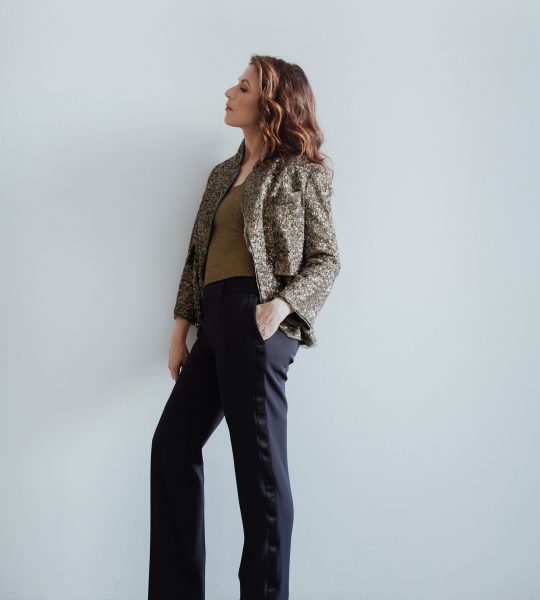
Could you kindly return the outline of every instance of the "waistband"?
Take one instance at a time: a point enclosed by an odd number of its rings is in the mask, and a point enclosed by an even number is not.
[[[258,288],[256,278],[255,276],[244,275],[240,276],[234,276],[211,282],[203,286],[202,291],[203,298],[219,295],[234,293],[258,293]]]

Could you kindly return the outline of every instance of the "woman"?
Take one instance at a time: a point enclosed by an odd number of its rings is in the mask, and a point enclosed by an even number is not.
[[[169,369],[176,382],[155,431],[152,442],[151,469],[151,528],[149,582],[149,600],[180,598],[195,600],[204,599],[205,554],[202,447],[225,415],[231,439],[236,480],[244,532],[244,544],[238,573],[242,600],[285,600],[289,593],[289,569],[293,515],[293,505],[287,465],[285,381],[299,346],[310,347],[317,345],[313,324],[341,267],[331,211],[332,186],[329,171],[318,152],[323,138],[314,115],[315,101],[308,81],[301,67],[272,57],[253,55],[238,83],[226,91],[225,124],[243,129],[244,137],[235,155],[212,168],[194,224],[174,308],[175,326],[169,356]],[[197,338],[189,353],[185,341],[190,324],[197,326]]]

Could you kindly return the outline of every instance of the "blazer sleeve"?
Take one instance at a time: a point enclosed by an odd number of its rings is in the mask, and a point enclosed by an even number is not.
[[[303,195],[304,213],[304,255],[301,269],[277,295],[286,301],[294,311],[285,318],[290,322],[299,325],[307,331],[311,330],[317,316],[328,296],[341,267],[340,256],[332,214],[331,201],[334,194],[330,175],[325,167],[319,164],[314,164],[306,184]]]
[[[186,258],[180,280],[173,314],[174,318],[182,317],[194,325],[196,324],[196,316],[194,302],[193,288],[195,280],[195,235],[196,221],[193,226]]]
[[[198,264],[197,238],[196,234],[198,223],[204,203],[206,195],[210,187],[214,184],[215,178],[219,165],[216,165],[210,172],[204,189],[203,196],[196,215],[192,229],[185,262],[181,276],[173,313],[174,319],[181,317],[185,319],[197,327],[197,312],[195,306],[194,286],[197,285],[197,268]]]

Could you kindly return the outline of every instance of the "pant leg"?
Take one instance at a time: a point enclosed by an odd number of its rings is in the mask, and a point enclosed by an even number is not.
[[[202,447],[223,418],[223,412],[220,400],[214,356],[203,329],[199,333],[181,370],[153,435],[151,455],[151,508],[150,553],[148,600],[203,600],[205,591],[204,485]]]
[[[299,341],[289,337],[279,329],[267,341],[262,338],[255,320],[255,307],[259,300],[257,291],[240,294],[231,291],[219,297],[211,298],[207,305],[209,312],[219,316],[212,341],[216,359],[219,391],[231,440],[238,493],[244,532],[244,544],[238,573],[242,600],[287,600],[289,596],[289,569],[294,510],[287,463],[287,402],[285,390],[288,369],[299,347]]]

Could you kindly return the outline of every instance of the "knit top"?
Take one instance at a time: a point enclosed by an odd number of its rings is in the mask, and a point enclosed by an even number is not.
[[[230,187],[227,193],[221,201],[217,209],[213,220],[205,267],[204,284],[234,276],[243,275],[255,276],[255,270],[252,255],[248,249],[244,235],[244,222],[241,207],[244,183]]]

